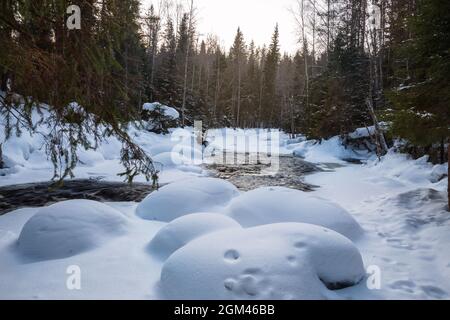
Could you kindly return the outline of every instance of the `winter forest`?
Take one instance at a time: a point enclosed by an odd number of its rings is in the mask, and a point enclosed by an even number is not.
[[[0,13],[0,299],[272,300],[320,300],[324,299],[387,300],[450,299],[450,191],[448,187],[450,152],[450,2],[446,0],[290,0],[286,6],[271,0],[268,9],[282,6],[284,14],[273,21],[290,21],[291,31],[274,22],[264,44],[252,38],[237,18],[230,17],[226,26],[234,35],[229,44],[220,35],[203,29],[204,21],[213,23],[203,9],[215,10],[222,1],[180,0],[1,0]],[[256,25],[266,25],[258,1],[248,0],[248,16]],[[285,34],[296,37],[292,48],[284,48],[280,39]],[[230,0],[233,11],[244,10]]]

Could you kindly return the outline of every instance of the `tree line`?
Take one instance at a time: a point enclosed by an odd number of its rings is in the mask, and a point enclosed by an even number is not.
[[[187,124],[194,119],[202,119],[209,127],[250,127],[281,128],[293,134],[302,133],[311,138],[322,139],[337,135],[343,136],[357,128],[373,125],[383,121],[389,125],[387,140],[402,138],[405,142],[402,148],[418,157],[429,153],[433,161],[443,163],[446,159],[445,145],[449,136],[450,111],[449,104],[449,20],[450,4],[443,0],[294,0],[291,12],[298,26],[298,51],[293,54],[280,52],[279,29],[276,25],[267,45],[259,46],[245,36],[245,30],[238,29],[231,48],[222,47],[216,35],[200,36],[195,27],[195,8],[190,7],[176,15],[170,13],[170,9],[156,11],[152,6],[144,17],[147,27],[143,32],[147,37],[147,73],[151,77],[146,82],[144,96],[182,109]],[[386,151],[386,146],[379,142],[381,154]]]
[[[144,157],[138,146],[134,146],[122,127],[131,120],[139,119],[142,103],[156,101],[178,108],[182,116],[182,125],[190,125],[195,120],[202,120],[207,127],[250,127],[281,128],[292,134],[302,133],[317,139],[346,134],[359,127],[370,126],[379,121],[386,121],[391,129],[387,136],[405,139],[404,149],[418,156],[429,153],[437,163],[446,161],[445,145],[449,135],[449,39],[450,3],[445,0],[293,0],[291,14],[298,27],[298,51],[294,54],[280,52],[279,33],[293,30],[281,30],[275,25],[273,35],[268,35],[268,45],[258,46],[238,26],[234,42],[230,48],[223,47],[217,35],[201,35],[195,26],[198,14],[193,0],[184,5],[172,1],[160,0],[144,12],[140,0],[76,0],[82,11],[82,30],[65,29],[66,9],[72,1],[58,0],[6,0],[1,3],[0,24],[0,64],[2,98],[1,110],[8,122],[8,130],[26,128],[33,130],[28,111],[36,102],[48,104],[54,113],[55,130],[48,143],[55,161],[65,162],[70,170],[59,175],[67,176],[77,157],[66,146],[96,147],[86,137],[93,134],[100,140],[106,133],[93,128],[107,128],[107,134],[118,135],[124,143],[123,158],[129,177],[143,171],[152,174],[151,159],[140,162]],[[18,110],[13,93],[20,93],[28,107]],[[66,109],[74,100],[83,106],[84,114]],[[93,125],[85,125],[86,114],[95,114]]]

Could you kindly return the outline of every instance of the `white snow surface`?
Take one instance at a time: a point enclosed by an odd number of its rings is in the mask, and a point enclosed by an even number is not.
[[[228,300],[237,299],[250,300],[273,299],[321,299],[337,297],[323,284],[357,284],[365,275],[362,258],[358,250],[350,240],[328,229],[312,225],[291,223],[292,224],[275,224],[247,229],[233,229],[211,234],[191,242],[173,254],[163,266],[160,285],[164,298],[178,300]]]
[[[450,219],[447,204],[447,177],[436,182],[434,172],[447,170],[447,165],[434,166],[422,159],[412,161],[408,156],[391,152],[380,160],[373,160],[364,165],[349,165],[332,171],[315,174],[307,177],[306,181],[322,187],[314,193],[338,203],[349,211],[365,230],[364,238],[356,242],[365,260],[364,264],[378,268],[381,273],[381,286],[379,290],[362,290],[358,287],[341,290],[343,296],[361,299],[450,299],[450,252],[448,248],[450,241]]]
[[[176,129],[171,129],[169,135],[160,135],[144,130],[138,129],[135,124],[130,123],[128,130],[130,137],[147,153],[156,159],[155,167],[160,171],[160,183],[164,184],[192,177],[206,176],[207,172],[199,167],[195,167],[190,164],[198,164],[201,159],[201,148],[194,137],[194,128]],[[43,134],[30,134],[24,130],[19,138],[14,135],[4,142],[4,119],[0,118],[0,143],[2,143],[3,155],[7,168],[0,170],[0,186],[48,181],[53,175],[53,166],[45,151],[44,136],[51,129],[39,124],[37,131]],[[86,150],[80,147],[78,151],[79,162],[74,171],[75,179],[99,178],[110,181],[123,181],[123,177],[117,176],[125,170],[120,163],[120,152],[122,145],[116,137],[107,137],[100,145],[97,150]],[[36,123],[41,116],[35,111],[32,117]],[[144,177],[138,176],[135,182],[146,182]],[[174,161],[179,164],[178,160],[184,162],[184,166],[173,165]],[[43,110],[44,117],[47,112]],[[159,154],[170,153],[163,155]]]
[[[72,200],[57,203],[53,205],[41,209],[24,225],[17,242],[18,251],[27,258],[37,260],[46,260],[66,258],[72,256],[94,249],[106,241],[113,237],[123,235],[127,228],[127,220],[123,214],[111,207],[98,202],[86,200]]]
[[[365,151],[356,151],[344,146],[340,137],[334,137],[330,139],[322,141],[323,142],[309,140],[295,144],[288,145],[288,150],[291,150],[295,156],[303,158],[308,162],[319,163],[332,163],[345,164],[347,159],[366,159],[371,156]]]
[[[185,215],[201,212],[214,212],[226,205],[235,197],[239,195],[239,191],[235,186],[228,182],[220,179],[210,178],[194,178],[170,184],[151,194],[140,203],[136,211],[139,216],[144,219],[166,222],[172,221]]]
[[[143,106],[143,110],[144,110],[152,112],[158,109],[160,109],[163,113],[166,116],[173,120],[176,120],[180,118],[180,114],[179,113],[175,108],[166,106],[156,102],[153,103],[145,103]]]
[[[151,241],[148,248],[151,253],[159,257],[163,260],[167,259],[171,255],[179,249],[195,239],[214,232],[222,230],[241,227],[236,221],[224,215],[212,213],[198,213],[181,217],[171,222],[161,229],[155,237]]]
[[[45,208],[25,208],[0,216],[0,299],[174,299],[179,298],[274,299],[450,299],[450,221],[446,202],[447,182],[447,165],[431,165],[426,158],[415,160],[392,151],[381,159],[344,148],[337,137],[321,143],[306,140],[302,137],[292,139],[285,134],[272,130],[216,130],[216,134],[226,132],[231,136],[224,140],[217,139],[211,146],[217,152],[233,150],[258,150],[261,144],[270,143],[276,145],[274,154],[295,154],[320,165],[325,171],[306,176],[306,182],[319,186],[313,193],[305,194],[273,187],[276,196],[264,198],[267,188],[241,194],[227,182],[205,177],[209,174],[195,162],[181,165],[170,162],[175,158],[197,153],[201,148],[193,138],[193,129],[172,130],[172,135],[156,135],[130,126],[129,134],[146,152],[172,165],[163,168],[160,182],[169,184],[139,203],[112,203],[102,204],[77,201],[56,204]],[[8,168],[0,171],[0,185],[6,185],[49,180],[53,169],[42,148],[42,138],[38,135],[31,136],[24,132],[20,138],[14,137],[2,145]],[[120,141],[109,137],[96,151],[81,151],[80,158],[82,162],[75,171],[77,178],[102,178],[115,181],[123,179],[116,175],[123,170],[119,162]],[[67,290],[68,269],[77,265],[81,271],[81,290]],[[370,290],[363,276],[375,270],[380,272],[380,287]],[[326,286],[350,284],[357,282],[354,286],[339,290],[330,290]],[[346,158],[361,159],[365,164],[359,165],[345,162]],[[359,236],[352,234],[361,227],[365,231]],[[244,147],[238,141],[249,141]]]
[[[301,191],[280,187],[266,187],[247,192],[232,200],[232,201],[225,211],[227,215],[239,222],[244,227],[249,227],[286,222],[290,222],[307,223],[322,226],[333,230],[351,239],[355,239],[362,235],[363,231],[354,218],[340,206],[331,202]]]

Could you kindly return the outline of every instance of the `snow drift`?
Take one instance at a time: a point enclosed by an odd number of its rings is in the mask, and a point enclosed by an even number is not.
[[[254,190],[246,193],[234,199],[225,211],[227,215],[237,221],[244,227],[250,227],[269,224],[288,222],[308,223],[325,227],[333,230],[351,239],[355,239],[362,234],[362,229],[356,221],[348,212],[338,205],[329,201],[311,195],[307,193],[296,190],[280,187],[268,187]]]
[[[239,195],[239,192],[235,186],[228,182],[223,180],[212,178],[194,178],[173,183],[162,188],[158,191],[151,194],[140,203],[136,210],[137,215],[146,220],[153,220],[165,222],[169,222],[185,215],[201,212],[213,212],[227,204],[235,197]]]
[[[39,260],[48,260],[65,258],[70,257],[95,248],[99,246],[109,239],[123,234],[126,231],[127,221],[123,214],[113,208],[98,202],[86,200],[72,200],[62,202],[40,209],[25,225],[22,230],[17,243],[19,251],[27,258]]]
[[[175,108],[166,106],[161,104],[157,102],[153,103],[145,103],[143,106],[143,110],[150,112],[161,111],[163,115],[173,120],[176,120],[180,118],[180,114],[179,113]]]
[[[354,150],[351,148],[346,148],[343,143],[340,137],[334,137],[328,140],[324,140],[320,143],[314,140],[310,140],[288,146],[288,149],[293,151],[294,156],[304,158],[307,162],[322,163],[345,163],[345,160],[351,159],[364,160],[368,159],[373,154],[371,154],[365,150]]]
[[[237,222],[226,216],[218,214],[208,213],[198,213],[189,215],[176,219],[161,229],[149,244],[149,251],[154,255],[164,260],[180,248],[192,241],[207,234],[227,229],[236,228],[242,228]]]
[[[165,263],[162,270],[160,287],[165,299],[212,300],[227,300],[242,299],[246,300],[289,299],[320,299],[336,297],[330,289],[346,287],[357,284],[365,275],[362,258],[358,250],[350,240],[331,230],[307,224],[289,223],[269,225],[248,229],[232,229],[210,234],[193,241],[173,254]]]

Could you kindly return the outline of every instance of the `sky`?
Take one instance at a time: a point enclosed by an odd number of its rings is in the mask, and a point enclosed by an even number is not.
[[[282,52],[294,53],[298,49],[295,20],[289,10],[294,4],[296,0],[195,0],[194,4],[197,9],[197,30],[200,35],[204,37],[210,33],[218,35],[223,45],[228,49],[233,42],[238,26],[244,34],[245,41],[249,43],[253,39],[257,45],[269,44],[276,24],[279,23],[280,35],[280,45]],[[145,0],[145,5],[149,5],[152,1],[150,0]],[[157,0],[153,1],[156,4]]]

